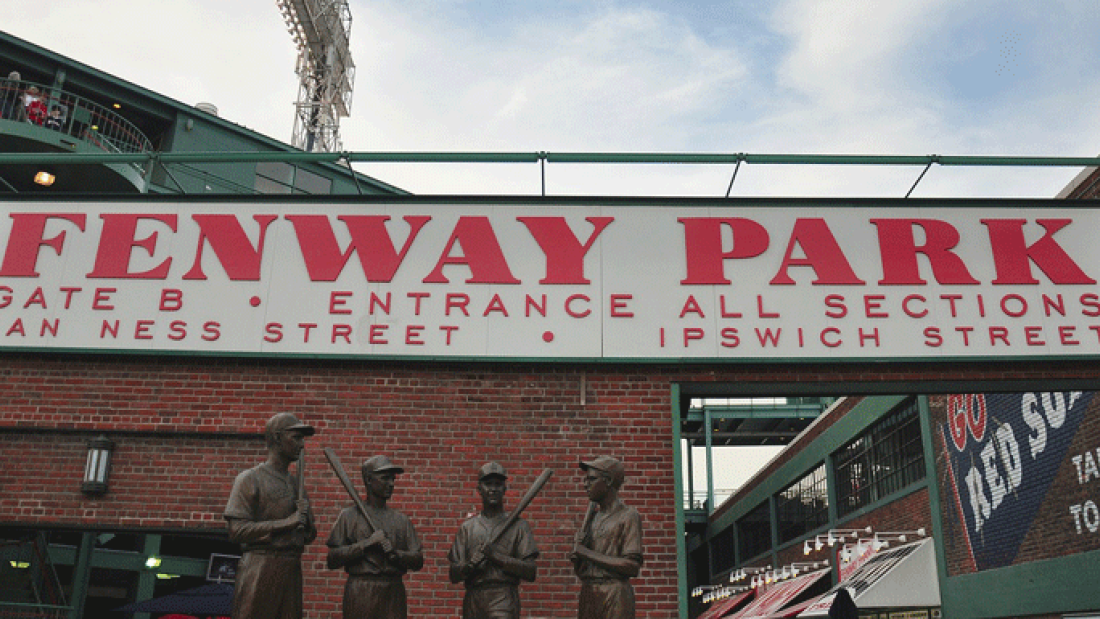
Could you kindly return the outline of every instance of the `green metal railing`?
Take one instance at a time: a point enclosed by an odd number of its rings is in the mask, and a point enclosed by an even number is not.
[[[1055,156],[937,155],[770,154],[766,153],[593,153],[536,151],[530,152],[381,152],[359,151],[324,152],[284,151],[205,151],[198,152],[30,153],[0,153],[0,164],[123,164],[144,165],[281,162],[292,163],[332,163],[350,167],[352,163],[479,164],[538,164],[542,174],[542,195],[546,192],[545,168],[547,164],[614,164],[735,165],[726,194],[728,198],[742,164],[761,165],[920,166],[925,167],[905,196],[910,195],[932,166],[953,167],[1100,167],[1100,157]]]

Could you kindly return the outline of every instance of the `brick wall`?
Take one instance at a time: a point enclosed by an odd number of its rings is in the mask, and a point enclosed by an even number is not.
[[[817,383],[828,393],[839,385],[872,382],[1100,377],[1100,363],[1084,361],[1016,364],[750,365],[574,365],[421,363],[8,354],[0,358],[0,428],[6,439],[0,458],[0,522],[155,530],[222,529],[220,515],[234,474],[263,460],[263,440],[256,435],[272,412],[293,411],[319,429],[307,448],[307,479],[322,535],[305,557],[308,617],[337,618],[344,575],[325,569],[323,540],[346,499],[319,452],[322,445],[336,448],[349,468],[371,454],[386,453],[405,468],[392,504],[410,515],[425,545],[426,567],[407,579],[412,617],[455,617],[459,612],[461,589],[447,582],[445,554],[459,522],[479,504],[474,491],[474,470],[487,459],[499,460],[510,470],[513,503],[544,467],[554,468],[555,476],[527,513],[543,552],[538,582],[522,589],[526,617],[572,617],[578,586],[565,555],[585,507],[576,461],[602,452],[620,456],[628,467],[623,499],[641,511],[645,524],[646,564],[636,584],[639,619],[677,616],[677,574],[671,386],[676,383]],[[117,443],[108,495],[95,500],[78,492],[87,436],[72,431],[107,432]]]

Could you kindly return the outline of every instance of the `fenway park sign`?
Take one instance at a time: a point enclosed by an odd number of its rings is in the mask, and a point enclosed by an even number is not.
[[[149,201],[0,202],[0,346],[10,349],[170,351],[218,354],[586,359],[840,359],[1089,356],[1100,354],[1100,210],[1051,201],[991,202],[652,201],[600,203],[530,201],[250,202]]]

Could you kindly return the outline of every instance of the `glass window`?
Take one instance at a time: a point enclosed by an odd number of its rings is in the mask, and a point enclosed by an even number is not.
[[[769,506],[767,500],[737,521],[738,545],[739,555],[742,562],[750,559],[764,552],[768,551],[771,547],[771,522]]]
[[[732,569],[736,562],[734,550],[734,532],[733,527],[728,527],[715,536],[711,544],[714,558],[714,566],[715,574]]]
[[[294,166],[283,162],[258,162],[256,165],[256,172],[257,176],[262,176],[273,181],[286,185],[291,185],[294,178]]]
[[[326,194],[331,193],[332,180],[302,169],[297,169],[294,183],[295,191],[311,194]]]
[[[903,489],[925,478],[925,468],[918,407],[915,397],[903,403],[834,455],[837,484],[838,515],[846,515]]]
[[[828,523],[828,497],[826,472],[824,462],[802,478],[789,486],[777,495],[777,515],[780,543],[799,538],[808,532]]]

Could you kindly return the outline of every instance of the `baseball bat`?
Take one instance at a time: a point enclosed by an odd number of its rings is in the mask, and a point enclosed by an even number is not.
[[[575,537],[575,545],[579,546],[584,544],[589,536],[591,526],[597,507],[597,503],[590,501],[581,526]]]
[[[494,544],[519,518],[522,512],[528,507],[535,497],[548,482],[552,474],[552,470],[548,468],[542,472],[509,515],[506,521],[497,529],[492,533],[484,546],[488,546]]]
[[[325,447],[323,451],[331,467],[341,483],[366,521],[373,531],[378,531],[382,530],[372,518],[358,494],[335,452],[331,448]]]

